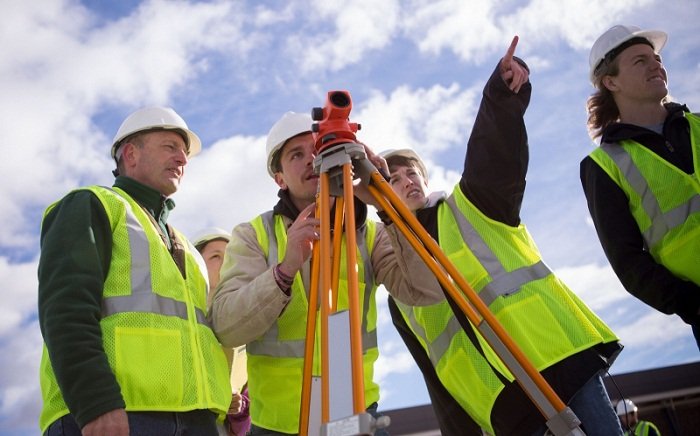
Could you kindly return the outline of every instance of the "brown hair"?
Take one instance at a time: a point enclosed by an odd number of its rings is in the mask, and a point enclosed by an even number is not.
[[[387,165],[391,172],[391,167],[395,165],[407,167],[412,167],[416,168],[421,175],[425,180],[427,174],[424,174],[418,161],[414,158],[399,155],[395,155],[386,159]]]
[[[605,75],[616,76],[619,72],[619,63],[617,58],[614,58],[608,62],[604,61],[595,71],[595,86],[598,90],[588,98],[586,105],[588,113],[588,119],[587,124],[590,136],[594,139],[602,135],[603,130],[609,125],[619,120],[619,110],[612,93],[602,82]]]

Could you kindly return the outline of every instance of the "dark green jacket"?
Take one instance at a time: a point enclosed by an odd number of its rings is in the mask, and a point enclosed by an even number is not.
[[[112,254],[112,234],[109,219],[99,199],[88,190],[75,190],[62,198],[43,220],[41,231],[41,250],[38,271],[38,312],[40,328],[49,353],[50,359],[65,401],[80,427],[107,412],[125,406],[116,378],[111,369],[103,349],[100,323],[103,286],[107,276]],[[166,229],[166,220],[174,203],[155,190],[126,177],[118,176],[113,186],[123,189],[157,219],[162,229]],[[163,230],[164,239],[169,246],[168,231]]]

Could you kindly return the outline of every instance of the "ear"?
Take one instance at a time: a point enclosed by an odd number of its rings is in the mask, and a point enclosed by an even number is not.
[[[137,151],[137,147],[132,142],[128,142],[122,145],[122,159],[124,159],[124,163],[128,166],[132,162],[134,161]]]
[[[616,76],[606,75],[602,78],[602,84],[611,92],[615,92],[619,90],[619,86],[616,82]]]
[[[281,172],[276,172],[274,175],[274,179],[276,183],[282,190],[286,190],[288,187]]]

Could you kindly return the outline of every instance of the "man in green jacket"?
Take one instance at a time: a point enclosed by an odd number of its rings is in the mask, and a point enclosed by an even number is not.
[[[176,112],[169,108],[153,107],[138,110],[125,119],[113,140],[112,155],[117,165],[113,187],[93,186],[76,189],[46,209],[42,223],[39,267],[38,314],[44,345],[40,371],[43,405],[39,421],[42,433],[52,435],[135,435],[174,434],[175,428],[200,435],[216,435],[216,417],[227,412],[231,397],[226,358],[206,320],[206,267],[193,246],[182,234],[166,223],[174,204],[169,197],[178,189],[188,159],[201,150],[201,142]]]

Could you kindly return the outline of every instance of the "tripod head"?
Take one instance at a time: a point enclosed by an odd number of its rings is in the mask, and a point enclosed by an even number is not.
[[[314,107],[311,114],[314,121],[316,121],[312,126],[312,133],[315,143],[315,148],[319,153],[329,147],[342,143],[352,143],[356,142],[355,132],[361,129],[361,125],[357,123],[353,123],[349,122],[349,115],[352,108],[352,101],[349,92],[340,90],[341,91],[328,91],[327,98],[324,108]]]
[[[312,108],[312,118],[315,122],[311,126],[315,145],[318,155],[314,161],[314,170],[317,174],[325,172],[329,174],[331,186],[330,193],[335,196],[341,196],[343,191],[342,172],[342,165],[347,162],[352,162],[355,178],[360,178],[364,184],[368,184],[370,180],[370,174],[375,168],[367,158],[363,145],[357,141],[355,134],[362,126],[357,123],[349,122],[349,115],[352,108],[352,101],[350,95],[347,91],[328,91],[326,103],[323,108],[317,107]]]

